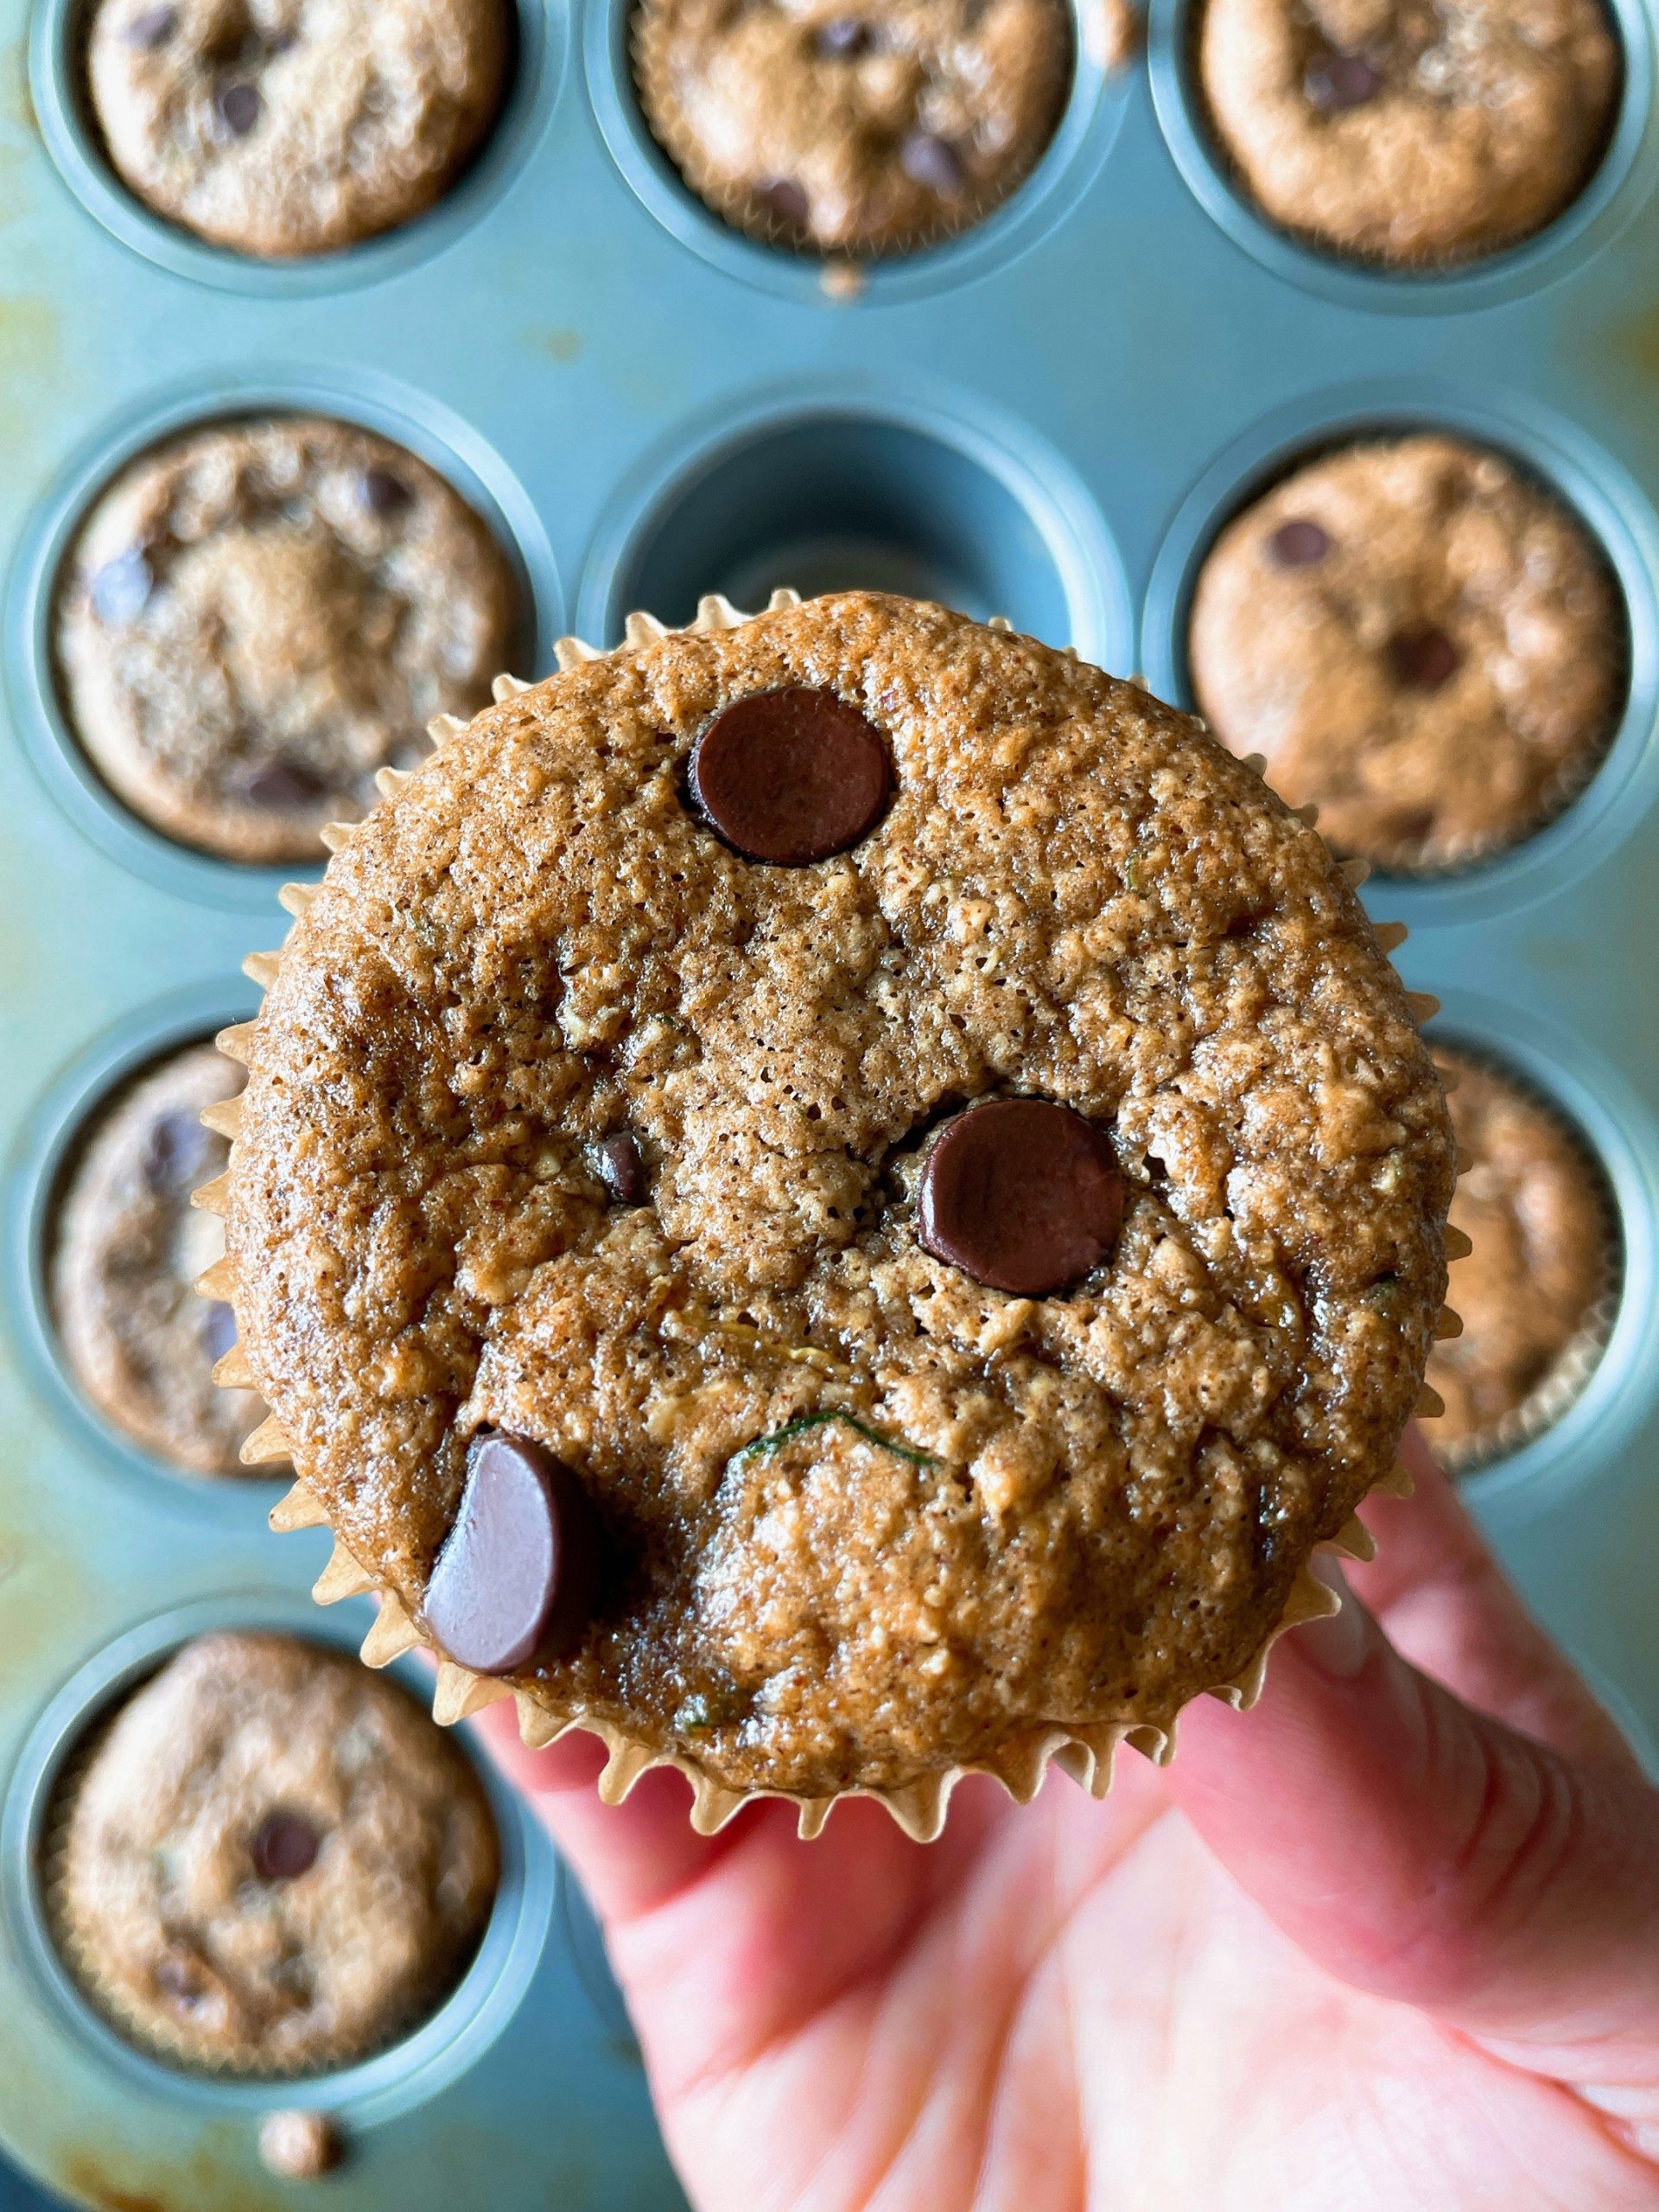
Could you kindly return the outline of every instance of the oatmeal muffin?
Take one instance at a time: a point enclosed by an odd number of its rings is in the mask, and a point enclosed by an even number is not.
[[[212,1369],[235,1343],[235,1320],[228,1305],[195,1296],[193,1283],[224,1249],[221,1224],[190,1205],[191,1192],[227,1164],[226,1140],[201,1126],[200,1113],[239,1090],[237,1071],[205,1041],[165,1060],[119,1097],[97,1124],[73,1166],[58,1211],[52,1270],[53,1299],[64,1351],[80,1388],[95,1408],[129,1438],[178,1467],[203,1475],[245,1475],[238,1449],[264,1414],[253,1392],[214,1388]]]
[[[750,235],[801,249],[865,257],[906,251],[965,229],[1008,197],[1039,161],[1058,123],[1072,73],[1071,12],[1065,0],[879,0],[854,9],[832,0],[639,0],[634,30],[635,71],[645,120],[689,184],[719,214]]]
[[[1337,848],[1402,874],[1456,868],[1503,851],[1546,823],[1579,791],[1603,758],[1624,701],[1626,630],[1618,589],[1601,553],[1576,518],[1497,454],[1445,435],[1421,435],[1344,448],[1292,472],[1223,530],[1198,579],[1190,626],[1189,664],[1198,705],[1217,735],[1236,752],[1265,755],[1268,781],[1291,804],[1317,803],[1321,829]]]
[[[293,861],[315,857],[324,823],[357,818],[373,800],[375,772],[425,752],[424,724],[437,712],[474,712],[511,656],[523,613],[511,566],[484,523],[440,475],[403,448],[353,424],[295,416],[219,424],[192,432],[129,465],[97,500],[58,583],[54,633],[67,709],[92,763],[128,806],[168,836],[232,861]]]
[[[1534,1090],[1492,1064],[1436,1045],[1433,1056],[1449,1081],[1453,1131],[1469,1163],[1459,1181],[1449,1218],[1473,1248],[1452,1265],[1449,1298],[1464,1325],[1461,1335],[1434,1348],[1427,1376],[1446,1408],[1428,1433],[1437,1452],[1453,1469],[1471,1469],[1515,1448],[1563,1413],[1586,1382],[1605,1341],[1618,1275],[1616,1210],[1605,1175],[1573,1127]]]
[[[289,2075],[346,2064],[417,2024],[448,1993],[476,1948],[495,1891],[498,1845],[488,1805],[467,1759],[397,1685],[369,1675],[351,1658],[285,1635],[220,1632],[189,1643],[122,1707],[70,1785],[49,1895],[59,1944],[92,2000],[137,2043],[195,2069]]]
[[[439,200],[481,143],[499,109],[510,54],[509,0],[96,0],[90,15],[86,72],[93,111],[115,171],[154,212],[214,243],[254,257],[284,258],[338,250],[405,223]]]
[[[1268,217],[1316,244],[1392,267],[1446,267],[1491,254],[1537,232],[1560,213],[1587,183],[1607,140],[1622,83],[1622,52],[1600,0],[1205,0],[1197,46],[1201,88],[1220,146]]]
[[[251,1070],[226,1183],[228,1257],[215,1273],[310,1501],[416,1631],[466,1669],[516,1687],[546,1730],[572,1720],[699,1778],[709,1819],[746,1789],[786,1792],[819,1809],[846,1789],[933,1791],[952,1770],[988,1764],[1024,1789],[1058,1742],[1084,1776],[1126,1731],[1161,1732],[1195,1691],[1240,1678],[1284,1617],[1308,1554],[1390,1471],[1441,1306],[1452,1141],[1437,1077],[1366,917],[1319,839],[1191,720],[1062,653],[923,604],[857,593],[741,619],[709,601],[700,632],[651,634],[523,692],[453,735],[338,852],[276,964],[261,1017],[222,1040]]]

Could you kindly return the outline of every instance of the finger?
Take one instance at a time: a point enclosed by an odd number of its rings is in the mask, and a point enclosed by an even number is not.
[[[1414,1425],[1402,1441],[1402,1458],[1416,1486],[1409,1501],[1377,1495],[1366,1503],[1364,1518],[1379,1547],[1375,1562],[1347,1569],[1351,1584],[1403,1654],[1468,1702],[1572,1756],[1605,1761],[1634,1774],[1640,1766],[1624,1734],[1552,1637],[1532,1616]]]
[[[1262,1703],[1248,1716],[1206,1702],[1185,1713],[1170,1789],[1218,1858],[1296,1942],[1341,1979],[1526,2050],[1539,2069],[1572,2079],[1659,2083],[1659,1796],[1628,1771],[1580,1765],[1465,1706],[1397,1655],[1370,1612],[1349,1592],[1338,1616],[1294,1632],[1278,1645]]]

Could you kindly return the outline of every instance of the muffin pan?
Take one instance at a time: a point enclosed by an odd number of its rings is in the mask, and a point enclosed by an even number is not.
[[[92,772],[64,718],[48,650],[52,586],[79,517],[116,465],[186,423],[286,408],[334,413],[385,430],[451,477],[513,555],[533,617],[517,673],[541,675],[567,629],[608,645],[634,605],[682,620],[709,589],[755,605],[772,585],[883,584],[995,613],[1181,698],[1190,582],[1216,531],[1253,491],[1306,454],[1363,431],[1440,424],[1497,445],[1559,493],[1602,543],[1624,594],[1630,648],[1625,715],[1603,767],[1549,829],[1490,866],[1434,881],[1367,887],[1372,912],[1412,928],[1398,959],[1410,985],[1440,995],[1447,1036],[1495,1049],[1568,1110],[1605,1165],[1622,1217],[1624,1289],[1609,1344],[1586,1388],[1556,1425],[1466,1487],[1537,1608],[1594,1671],[1635,1731],[1659,1731],[1659,1009],[1645,894],[1659,860],[1659,119],[1652,113],[1653,26],[1641,0],[1616,0],[1627,69],[1608,153],[1580,200],[1535,240],[1449,276],[1391,276],[1325,258],[1274,231],[1240,197],[1210,147],[1185,66],[1191,0],[1153,0],[1148,55],[1118,77],[1104,70],[1084,0],[1071,99],[1037,174],[984,224],[944,246],[827,288],[816,262],[741,238],[688,194],[645,130],[631,93],[625,0],[519,0],[515,80],[491,141],[446,201],[403,231],[315,262],[259,267],[169,230],[119,191],[89,130],[76,74],[76,0],[1,0],[0,200],[9,217],[0,304],[7,801],[0,823],[9,996],[0,1076],[7,1173],[0,1433],[0,2142],[51,2186],[86,2205],[151,2200],[180,2212],[293,2201],[257,2161],[257,2120],[275,2104],[313,2103],[340,2114],[351,2155],[326,2186],[340,2207],[647,2208],[679,2202],[593,1925],[531,1822],[497,1793],[510,1870],[482,1952],[453,1997],[415,2032],[361,2068],[278,2091],[181,2075],[131,2050],[87,2010],[54,1958],[39,1909],[38,1841],[55,1772],[109,1699],[199,1629],[258,1621],[355,1642],[362,1608],[312,1609],[326,1533],[276,1541],[264,1525],[278,1485],[181,1477],[113,1433],[77,1395],[44,1297],[54,1192],[87,1111],[145,1061],[251,1009],[242,957],[276,941],[277,871],[238,868],[172,845],[126,813]]]

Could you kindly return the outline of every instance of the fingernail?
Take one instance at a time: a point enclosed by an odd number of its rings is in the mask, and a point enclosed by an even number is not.
[[[1312,1574],[1338,1597],[1339,1610],[1329,1617],[1313,1621],[1294,1633],[1294,1647],[1323,1674],[1339,1681],[1350,1681],[1358,1675],[1372,1649],[1375,1631],[1371,1616],[1353,1593],[1337,1559],[1319,1554],[1311,1561]]]

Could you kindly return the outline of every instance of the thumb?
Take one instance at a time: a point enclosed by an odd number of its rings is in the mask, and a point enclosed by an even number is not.
[[[1343,1600],[1336,1616],[1294,1632],[1277,1644],[1262,1703],[1248,1716],[1205,1700],[1182,1715],[1180,1755],[1168,1773],[1173,1793],[1215,1854],[1299,1946],[1344,1981],[1417,2006],[1504,2047],[1518,2062],[1571,2081],[1659,2087],[1659,1796],[1623,1763],[1580,1763],[1471,1708],[1401,1657],[1336,1569],[1319,1563]]]

